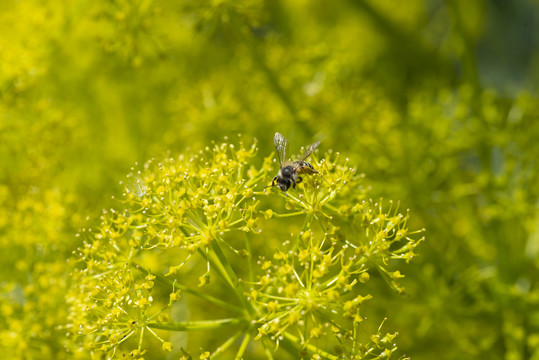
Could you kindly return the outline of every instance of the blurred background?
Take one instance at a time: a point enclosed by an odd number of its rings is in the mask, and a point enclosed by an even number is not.
[[[77,229],[97,224],[101,210],[118,204],[111,196],[122,193],[119,183],[136,163],[205,146],[226,136],[235,143],[239,133],[247,143],[258,138],[260,160],[274,151],[272,135],[277,130],[289,139],[292,151],[321,139],[320,151],[339,151],[363,174],[374,198],[401,200],[401,208],[411,210],[410,228],[427,228],[426,240],[418,249],[420,256],[404,268],[406,292],[402,297],[391,292],[371,304],[390,319],[386,325],[398,333],[399,351],[416,359],[539,359],[539,214],[538,210],[539,106],[539,3],[535,0],[504,1],[424,0],[347,0],[330,2],[319,0],[185,0],[181,1],[123,0],[26,1],[0,0],[0,333],[2,353],[11,358],[66,358],[60,325],[65,324],[66,261],[80,244],[75,234]]]

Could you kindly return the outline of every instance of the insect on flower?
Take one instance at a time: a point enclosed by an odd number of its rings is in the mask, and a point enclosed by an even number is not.
[[[303,180],[300,174],[318,174],[311,164],[305,161],[316,149],[320,145],[320,140],[310,145],[299,159],[295,161],[290,161],[286,160],[286,155],[288,151],[288,142],[282,134],[276,132],[274,136],[274,143],[279,160],[280,165],[280,169],[277,175],[273,179],[271,185],[266,187],[273,187],[276,183],[286,196],[286,192],[290,187],[295,188],[296,184],[301,182]]]

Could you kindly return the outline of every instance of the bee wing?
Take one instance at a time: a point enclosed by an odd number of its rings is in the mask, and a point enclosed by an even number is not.
[[[288,142],[281,133],[276,132],[274,136],[274,144],[279,158],[279,162],[282,167],[283,162],[286,161],[286,154],[288,150]]]
[[[314,143],[307,147],[306,151],[304,153],[298,161],[301,162],[303,161],[313,153],[317,148],[320,144],[320,141],[318,141]]]

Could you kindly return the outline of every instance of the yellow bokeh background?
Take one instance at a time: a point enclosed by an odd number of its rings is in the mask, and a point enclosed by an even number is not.
[[[396,0],[303,1],[247,0],[188,0],[173,2],[153,0],[0,1],[0,299],[0,352],[11,358],[72,358],[64,338],[66,281],[72,252],[80,245],[76,230],[98,225],[101,209],[114,207],[127,172],[150,159],[200,149],[214,141],[237,142],[239,133],[246,143],[258,139],[258,166],[273,150],[273,132],[286,134],[293,152],[319,139],[321,151],[339,151],[364,176],[373,196],[398,200],[412,213],[410,228],[427,228],[426,239],[418,251],[421,257],[405,267],[407,295],[388,294],[372,303],[391,320],[391,328],[399,332],[399,351],[416,359],[539,359],[539,223],[538,206],[539,108],[537,98],[539,26],[537,2]]]

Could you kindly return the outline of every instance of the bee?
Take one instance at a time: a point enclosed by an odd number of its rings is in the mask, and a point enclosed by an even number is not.
[[[280,168],[279,172],[273,179],[271,185],[266,187],[273,187],[276,183],[286,196],[286,192],[291,186],[295,189],[297,183],[299,183],[303,180],[300,174],[318,174],[311,164],[305,161],[317,148],[320,144],[320,140],[310,145],[299,159],[295,161],[286,161],[286,155],[288,151],[288,142],[282,134],[276,132],[274,136],[274,143],[279,160]]]

